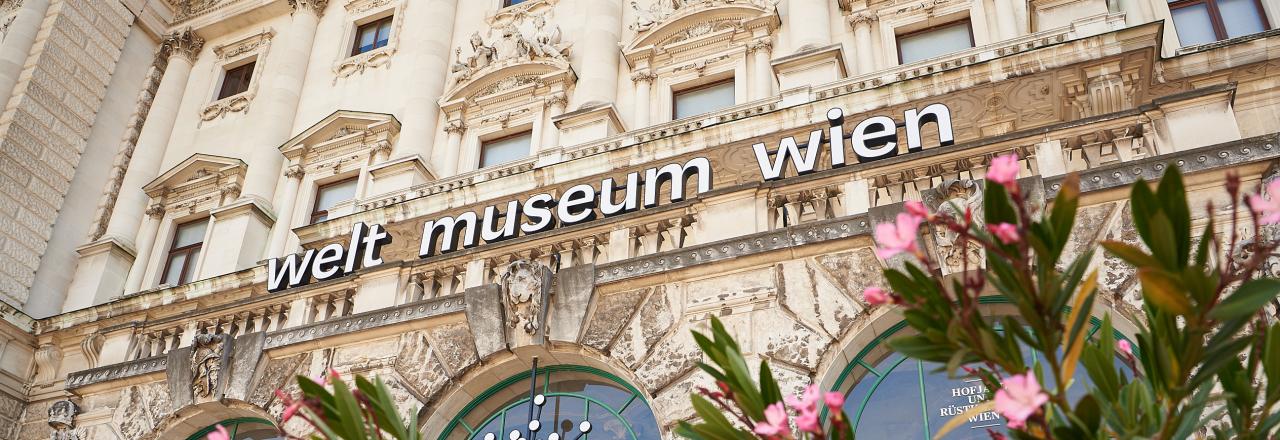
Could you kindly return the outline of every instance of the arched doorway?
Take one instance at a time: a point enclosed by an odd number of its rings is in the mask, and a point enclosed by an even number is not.
[[[948,377],[943,364],[910,359],[889,349],[886,342],[892,338],[913,331],[898,315],[883,319],[899,319],[859,350],[839,373],[829,389],[848,393],[843,410],[854,421],[855,433],[860,438],[932,439],[936,431],[952,418],[962,413],[972,405],[982,403],[987,390],[979,379],[972,377]],[[988,429],[1004,433],[1006,421],[995,412],[988,412],[973,417],[943,438],[948,440],[989,439]],[[1091,384],[1083,367],[1078,367],[1074,376],[1075,383],[1067,392],[1073,403]],[[988,315],[1006,315],[1011,310],[1001,310],[1004,298],[998,297],[981,298],[987,305],[982,311]],[[1088,332],[1090,338],[1097,337],[1102,321],[1091,316]],[[1022,353],[1029,362],[1035,362],[1037,356],[1025,346]],[[1112,330],[1116,340],[1127,339],[1119,330]],[[1051,377],[1044,386],[1052,386]],[[1117,365],[1123,361],[1116,357]]]
[[[203,440],[221,424],[230,434],[230,440],[285,440],[284,436],[278,431],[273,422],[262,418],[254,417],[240,417],[224,420],[210,425],[197,431],[188,437],[187,440]]]
[[[439,440],[485,440],[489,435],[498,440],[507,439],[510,432],[516,430],[527,434],[531,406],[539,423],[538,438],[545,438],[554,432],[561,438],[574,438],[580,432],[583,420],[590,422],[590,439],[595,440],[647,440],[660,438],[659,428],[654,414],[640,391],[617,376],[596,368],[578,365],[551,365],[538,368],[536,382],[530,380],[530,373],[512,375],[492,386],[480,394],[455,415],[440,436]],[[531,396],[542,395],[541,405],[531,405]]]

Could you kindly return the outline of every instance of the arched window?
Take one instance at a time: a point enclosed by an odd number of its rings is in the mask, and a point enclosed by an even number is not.
[[[554,365],[537,369],[537,382],[531,382],[529,373],[516,374],[492,386],[463,408],[452,420],[440,436],[440,440],[485,440],[490,433],[496,440],[506,440],[514,429],[528,439],[528,430],[531,390],[545,398],[540,408],[535,408],[540,427],[537,438],[547,438],[553,432],[563,439],[572,439],[578,435],[583,421],[590,421],[591,427],[588,438],[592,440],[647,440],[660,438],[659,429],[652,411],[638,390],[614,375],[594,368],[572,365]]]
[[[885,342],[907,327],[906,322],[902,322],[887,330],[859,352],[852,362],[842,371],[832,388],[847,393],[844,411],[855,422],[855,433],[861,438],[931,439],[934,433],[953,417],[961,414],[971,406],[983,402],[987,390],[979,379],[971,377],[949,378],[944,365],[911,359],[890,350]],[[944,437],[949,440],[968,439],[989,439],[988,429],[1004,433],[1006,421],[995,412],[986,412],[973,417]],[[1076,384],[1068,390],[1068,397],[1073,403],[1091,384],[1083,367],[1078,367],[1075,374]],[[1092,338],[1100,327],[1101,321],[1091,319],[1089,334]],[[1031,362],[1036,360],[1031,348],[1023,347],[1024,358]],[[1047,378],[1045,387],[1052,387],[1052,378]],[[1115,332],[1116,340],[1125,339],[1119,332]],[[1124,365],[1118,357],[1116,365]]]
[[[220,425],[227,429],[231,440],[284,440],[285,438],[277,429],[272,422],[265,419],[253,417],[244,417],[224,420],[206,427],[189,436],[186,440],[203,440]]]

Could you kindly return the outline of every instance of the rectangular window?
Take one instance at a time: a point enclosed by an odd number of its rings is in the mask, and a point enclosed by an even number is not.
[[[1259,0],[1169,0],[1169,8],[1175,23],[1175,28],[1181,44],[1186,46],[1208,43],[1266,31],[1269,27]]]
[[[520,4],[525,2],[529,0],[503,0],[502,2],[502,6],[504,7],[508,7]]]
[[[386,46],[388,43],[391,31],[393,16],[389,16],[369,23],[358,26],[351,54],[353,56],[368,52]]]
[[[249,63],[229,69],[225,71],[223,81],[217,99],[221,99],[240,94],[248,90],[253,74],[256,62],[249,62]]]
[[[329,211],[335,206],[340,203],[353,199],[355,195],[357,183],[357,178],[354,177],[326,184],[320,186],[317,191],[310,218],[310,223],[312,224],[324,221],[329,218]]]
[[[172,243],[166,257],[166,262],[162,274],[161,284],[176,286],[192,281],[195,275],[196,263],[200,253],[209,219],[205,218],[178,225],[174,233]]]
[[[735,102],[735,81],[731,78],[726,80],[675,92],[673,96],[673,119],[681,119],[686,117],[708,113],[733,106]]]
[[[907,64],[956,52],[974,47],[974,43],[969,20],[964,20],[927,28],[923,30],[897,36],[897,45],[900,64]]]
[[[481,142],[480,168],[488,167],[521,159],[529,156],[531,148],[532,131],[527,131],[509,136]]]

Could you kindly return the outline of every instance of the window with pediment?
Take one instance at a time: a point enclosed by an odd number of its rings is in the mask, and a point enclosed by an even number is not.
[[[268,29],[223,45],[214,46],[213,51],[217,58],[215,62],[220,72],[214,76],[216,83],[212,85],[211,98],[214,100],[203,108],[200,115],[203,122],[210,122],[234,113],[246,113],[256,94],[263,65],[259,60],[265,59],[275,32]]]
[[[303,226],[346,215],[354,212],[354,202],[370,187],[371,173],[381,165],[385,165],[400,131],[400,122],[390,114],[344,111],[333,113],[285,143],[280,150],[288,161],[286,175],[288,188],[297,196],[291,206],[283,207],[280,219],[293,226]],[[419,180],[427,178],[420,175]]]
[[[986,20],[992,4],[981,0],[915,0],[911,1],[871,1],[864,7],[858,8],[851,4],[841,6],[849,26],[853,29],[855,36],[854,52],[859,74],[890,66],[934,62],[944,62],[968,49],[993,42],[993,23]]]
[[[145,261],[146,279],[152,285],[180,285],[199,279],[199,267],[202,247],[213,222],[208,213],[237,200],[248,165],[235,158],[203,154],[196,154],[181,162],[143,188],[152,201],[146,215],[159,221],[159,227],[152,242],[138,244],[149,247],[146,252],[140,250],[139,255]]]
[[[446,129],[451,138],[449,155],[445,156],[444,174],[478,168],[493,161],[482,159],[485,142],[528,128],[530,153],[558,144],[558,131],[551,118],[563,113],[576,78],[568,60],[573,45],[564,39],[556,19],[556,0],[529,0],[499,9],[486,18],[486,26],[470,35],[463,44],[455,49],[455,57],[441,105],[448,122]]]
[[[772,3],[758,0],[714,0],[695,2],[668,0],[642,0],[630,3],[632,20],[628,27],[635,33],[622,50],[630,68],[635,92],[634,127],[642,128],[656,122],[675,120],[771,96],[776,79],[770,61],[773,36],[780,24],[778,13]],[[684,111],[685,107],[699,110]],[[728,95],[734,99],[726,103]]]
[[[340,58],[333,66],[334,81],[360,74],[369,69],[373,69],[387,65],[398,50],[404,14],[405,0],[351,0],[345,4],[348,22],[345,36],[338,42],[344,46],[339,50]]]

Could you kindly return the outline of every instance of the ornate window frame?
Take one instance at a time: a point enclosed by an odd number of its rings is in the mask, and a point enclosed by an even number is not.
[[[661,123],[673,120],[672,103],[677,91],[731,77],[735,80],[735,105],[763,96],[751,96],[750,90],[757,82],[754,77],[758,75],[768,75],[770,85],[777,80],[771,68],[766,72],[756,72],[751,63],[751,54],[761,49],[766,57],[772,45],[772,37],[781,25],[780,17],[771,3],[757,0],[740,1],[712,0],[702,2],[692,2],[671,11],[662,11],[655,4],[643,8],[633,2],[636,20],[629,27],[636,33],[622,49],[625,59],[631,68],[631,77],[636,86],[636,113],[648,110],[647,114],[634,116],[644,125],[649,121]],[[772,95],[769,90],[759,95]]]
[[[152,243],[148,260],[144,264],[144,290],[160,283],[168,251],[171,247],[174,232],[178,226],[203,217],[210,217],[203,242],[209,244],[216,220],[209,214],[218,208],[235,201],[239,196],[248,166],[240,159],[203,154],[194,154],[142,188],[151,200],[145,215],[160,219],[160,226]],[[196,277],[200,276],[206,252],[202,251],[196,262]]]
[[[972,47],[980,47],[993,42],[987,32],[980,31],[990,28],[982,0],[923,0],[923,1],[878,9],[874,15],[879,23],[880,41],[882,47],[880,64],[884,66],[896,66],[905,65],[900,62],[897,40],[900,36],[968,19]],[[945,58],[955,54],[946,54],[913,62],[908,64],[926,64],[938,62],[940,58]]]
[[[247,113],[261,81],[266,57],[276,31],[270,28],[265,28],[259,32],[224,45],[214,46],[212,50],[217,58],[213,63],[218,73],[212,80],[209,93],[213,101],[205,105],[200,112],[201,123],[210,122],[232,113]],[[226,72],[231,69],[251,62],[255,64],[248,88],[243,92],[219,99],[217,95],[226,76]]]
[[[347,12],[346,22],[338,53],[340,58],[331,66],[334,76],[333,83],[336,84],[338,80],[361,74],[366,70],[389,65],[392,57],[398,50],[398,45],[403,27],[404,11],[408,3],[404,0],[349,0],[344,6]],[[351,55],[351,50],[358,28],[362,25],[388,17],[392,17],[391,33],[386,46],[355,55]]]
[[[530,155],[558,143],[558,129],[552,119],[562,113],[577,78],[569,62],[568,54],[572,47],[568,41],[553,41],[542,47],[537,47],[539,36],[560,34],[559,26],[555,22],[555,6],[558,0],[534,0],[500,9],[486,18],[487,26],[474,33],[455,50],[455,58],[446,88],[440,101],[445,120],[451,125],[446,129],[459,147],[455,162],[444,167],[456,166],[459,173],[478,169],[482,141],[528,129],[532,131]],[[502,50],[504,44],[525,48],[525,53],[513,54]]]

